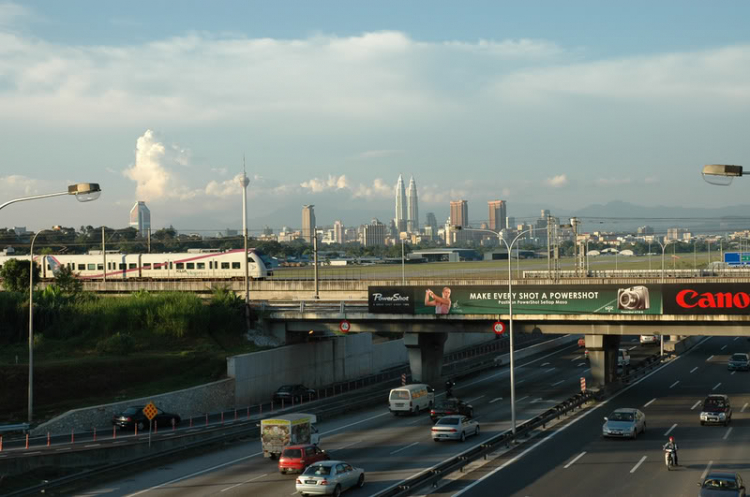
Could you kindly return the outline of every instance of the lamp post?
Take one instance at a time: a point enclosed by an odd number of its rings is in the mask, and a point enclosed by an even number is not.
[[[664,282],[664,270],[665,264],[664,266],[665,250],[666,246],[669,244],[669,240],[665,240],[665,242],[663,245],[660,240],[655,240],[660,246],[662,250],[662,260],[661,279],[663,284]]]
[[[405,242],[405,240],[402,236],[401,241],[401,245],[402,271],[402,286],[405,286],[405,250],[404,246]]]
[[[713,185],[724,186],[731,184],[734,178],[749,174],[743,171],[743,166],[735,165],[712,164],[703,166],[702,174],[705,181]]]
[[[244,168],[244,156],[243,158],[243,174],[239,181],[243,189],[243,215],[242,213],[243,225],[244,253],[244,269],[245,295],[246,319],[249,319],[249,270],[248,239],[247,216],[247,187],[251,181],[247,177]]]
[[[33,246],[37,236],[44,230],[40,230],[33,238],[30,248],[30,267],[29,312],[29,334],[28,338],[29,350],[29,369],[28,392],[28,424],[31,425],[33,418],[33,291],[34,287],[33,278]],[[79,184],[69,185],[67,191],[63,192],[26,197],[19,198],[8,201],[0,205],[0,209],[17,202],[47,198],[66,195],[74,195],[79,202],[86,202],[96,200],[102,192],[98,183],[80,183]]]
[[[512,299],[513,301],[512,288],[512,249],[515,243],[524,235],[532,231],[533,228],[520,232],[509,245],[499,232],[487,229],[480,229],[466,228],[459,226],[454,226],[453,229],[459,230],[483,232],[493,233],[506,247],[508,258],[508,294],[509,304],[508,308],[509,314],[509,329],[510,351],[510,371],[511,393],[511,405],[512,433],[516,435],[515,389],[514,364],[514,344]]]

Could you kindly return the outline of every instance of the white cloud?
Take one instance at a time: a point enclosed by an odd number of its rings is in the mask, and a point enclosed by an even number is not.
[[[353,198],[376,199],[382,199],[390,197],[394,197],[394,186],[388,184],[380,178],[376,178],[371,185],[360,184],[353,192]]]
[[[329,190],[339,190],[348,188],[346,176],[344,175],[338,176],[329,175],[327,179],[314,178],[300,184],[300,186],[311,191],[313,193],[318,193]]]
[[[11,175],[7,176],[0,176],[0,191],[4,197],[9,197],[0,200],[0,204],[18,196],[32,196],[38,194],[42,194],[39,190],[40,182],[39,180],[20,175]],[[53,192],[43,192],[46,193],[55,193]]]
[[[568,180],[565,174],[560,174],[562,175],[557,175],[546,179],[545,182],[546,185],[555,188],[559,188],[564,186],[568,184]]]
[[[594,183],[598,186],[602,187],[619,186],[631,184],[632,180],[629,178],[597,178]]]
[[[18,22],[20,18],[30,17],[31,13],[27,8],[19,4],[11,2],[6,2],[4,3],[0,3],[0,26],[10,26]]]
[[[213,180],[208,183],[205,189],[205,194],[209,196],[224,197],[242,194],[243,187],[241,185],[240,181],[243,176],[242,174],[237,174],[234,178],[220,182]]]

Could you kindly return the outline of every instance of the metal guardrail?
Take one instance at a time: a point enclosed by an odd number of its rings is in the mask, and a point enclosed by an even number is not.
[[[0,425],[0,434],[3,433],[18,431],[24,431],[22,432],[28,431],[29,427],[29,423],[20,423],[18,424],[10,424]]]

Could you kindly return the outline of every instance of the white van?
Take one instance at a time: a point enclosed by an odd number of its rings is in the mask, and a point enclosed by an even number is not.
[[[422,410],[427,410],[432,409],[434,402],[434,389],[426,384],[413,384],[391,389],[389,397],[389,410],[395,416],[401,413],[410,413],[417,414]]]

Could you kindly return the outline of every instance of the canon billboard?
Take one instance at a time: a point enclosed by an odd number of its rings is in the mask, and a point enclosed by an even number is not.
[[[726,283],[722,284],[695,284],[663,285],[663,314],[671,314],[716,315],[745,315],[750,314],[750,284],[734,283]]]

